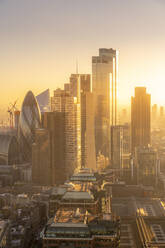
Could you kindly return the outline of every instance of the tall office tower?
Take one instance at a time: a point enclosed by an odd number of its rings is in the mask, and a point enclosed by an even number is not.
[[[157,114],[158,110],[157,104],[154,104],[152,107],[152,122],[156,121],[157,120],[157,116],[158,112]]]
[[[51,149],[50,134],[48,130],[46,129],[36,129],[35,132],[35,143],[33,143],[32,148],[32,182],[39,185],[52,185],[52,174],[53,176],[52,168],[51,163],[52,165],[51,156]]]
[[[133,178],[133,164],[131,162],[131,125],[127,123],[125,123],[125,124],[121,126],[123,130],[123,144],[122,161],[122,172],[121,170],[123,180],[127,182],[125,183],[131,183]]]
[[[121,125],[124,125],[129,122],[129,118],[128,113],[126,108],[123,108],[120,113],[119,121]]]
[[[70,84],[69,83],[65,83],[64,86],[64,90],[66,91],[70,91]]]
[[[78,98],[78,102],[80,99],[80,93],[83,92],[90,92],[91,90],[91,78],[90,74],[71,74],[70,79],[70,91],[71,95]]]
[[[76,97],[71,96],[69,92],[59,89],[58,89],[54,91],[54,95],[51,100],[51,105],[52,111],[63,112],[65,115],[65,143],[66,141],[65,148],[65,154],[67,172],[68,176],[73,174],[74,169],[81,166],[81,129],[80,108],[80,103],[78,102]]]
[[[135,149],[135,147],[142,146],[146,146],[150,143],[151,137],[151,129],[150,120],[151,110],[150,106],[151,102],[151,97],[150,95],[146,93],[146,88],[144,87],[136,87],[135,90],[135,97],[132,97],[131,102],[131,138],[132,140],[131,145],[132,149],[132,153],[134,153]]]
[[[155,186],[156,184],[157,178],[158,160],[157,155],[157,151],[155,150],[151,147],[139,147],[135,149],[135,162],[137,170],[137,181],[140,185],[141,184],[148,186]]]
[[[51,156],[51,175],[52,185],[57,184],[64,183],[67,177],[67,170],[65,160],[65,113],[59,112],[45,112],[44,114],[43,123],[43,127],[49,131]]]
[[[123,125],[122,124],[123,132],[123,153],[126,154],[130,154],[131,152],[131,125],[127,123]]]
[[[90,168],[94,170],[96,169],[96,161],[95,142],[94,115],[94,98],[93,93],[89,92],[82,92],[81,95],[81,167],[85,167]]]
[[[111,159],[112,167],[116,169],[122,169],[123,152],[123,128],[124,127],[116,125],[118,126],[111,126]]]
[[[164,116],[164,107],[162,106],[160,106],[160,118],[163,118]]]
[[[96,163],[95,144],[95,139],[94,137],[95,133],[94,128],[94,102],[93,95],[91,92],[91,79],[90,74],[71,74],[70,81],[70,91],[71,95],[78,98],[80,102],[81,116],[81,167],[88,167],[94,169],[96,169]]]
[[[92,90],[95,96],[95,116],[96,138],[96,149],[97,155],[100,150],[105,156],[109,155],[110,140],[109,136],[110,132],[110,125],[117,125],[117,94],[118,72],[118,51],[112,49],[100,48],[99,51],[99,56],[92,57]]]

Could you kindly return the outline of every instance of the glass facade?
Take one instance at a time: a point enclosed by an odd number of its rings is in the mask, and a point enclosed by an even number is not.
[[[34,143],[35,139],[35,130],[36,128],[40,128],[41,121],[41,117],[39,107],[36,99],[34,95],[30,90],[25,97],[24,101],[23,102],[20,116],[19,125],[19,140],[20,148],[22,155],[23,160],[26,161],[31,161],[32,155],[32,144]]]
[[[36,97],[38,103],[40,108],[41,113],[45,112],[49,112],[50,110],[50,92],[48,88],[47,90],[46,90],[38,95]]]

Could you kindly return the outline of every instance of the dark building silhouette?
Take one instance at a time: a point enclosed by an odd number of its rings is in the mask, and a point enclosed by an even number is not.
[[[0,165],[13,165],[18,164],[19,160],[19,153],[18,144],[17,140],[15,136],[13,136],[6,134],[1,134],[0,137]]]
[[[118,125],[116,126],[111,126],[111,160],[112,166],[114,169],[118,169],[121,170],[123,166],[122,164],[123,160],[123,127]]]
[[[122,124],[123,132],[123,153],[127,154],[131,153],[131,125],[127,123],[123,125]]]
[[[157,155],[157,151],[155,150],[151,147],[139,147],[135,149],[135,162],[137,170],[137,182],[146,186],[155,186],[156,184],[157,178],[158,160]]]
[[[132,140],[131,145],[133,154],[135,150],[135,147],[144,146],[148,146],[149,143],[150,145],[151,135],[151,126],[150,122],[151,116],[150,118],[151,112],[150,106],[151,104],[151,97],[150,95],[146,93],[146,88],[144,87],[136,87],[135,90],[135,97],[132,97],[131,102],[131,138]]]
[[[43,129],[36,129],[35,134],[35,143],[33,143],[32,154],[32,177],[33,183],[44,185],[55,185],[62,184],[66,180],[67,174],[65,164],[66,166],[65,147],[65,114],[60,112],[45,112],[43,115]]]
[[[32,148],[32,182],[39,185],[51,185],[52,183],[52,174],[51,155],[51,149],[50,134],[48,130],[46,129],[36,129],[35,134],[35,143],[33,143]]]
[[[65,113],[61,112],[46,112],[48,113],[44,113],[44,117],[43,124],[44,128],[48,130],[49,131],[50,147],[50,163],[51,163],[50,167],[52,184],[58,184],[63,183],[66,179],[67,173],[66,169],[65,152]]]

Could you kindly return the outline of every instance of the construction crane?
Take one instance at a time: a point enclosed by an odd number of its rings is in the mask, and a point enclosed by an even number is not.
[[[10,103],[10,107],[9,105],[7,112],[9,113],[9,123],[11,128],[13,128],[14,124],[14,112],[19,110],[17,109],[16,104],[18,100],[18,99],[13,103],[15,104]]]
[[[11,129],[13,126],[13,114],[12,109],[8,107],[7,113],[8,111],[9,115],[9,122]]]

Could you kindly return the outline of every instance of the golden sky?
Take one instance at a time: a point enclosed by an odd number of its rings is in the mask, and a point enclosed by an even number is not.
[[[76,67],[76,60],[78,60],[80,73],[91,73],[91,57],[98,54],[98,49],[101,47],[119,49],[119,91],[118,95],[120,104],[130,104],[130,96],[134,94],[134,87],[139,85],[147,87],[147,91],[152,94],[152,103],[165,104],[164,90],[165,78],[165,14],[165,4],[163,0],[100,0],[27,0],[0,0],[0,83],[1,87],[0,100],[0,106],[8,106],[10,102],[14,102],[18,97],[20,105],[27,91],[32,90],[35,95],[48,88],[52,91],[58,87],[62,87],[64,83],[67,83],[71,73],[75,73]]]

